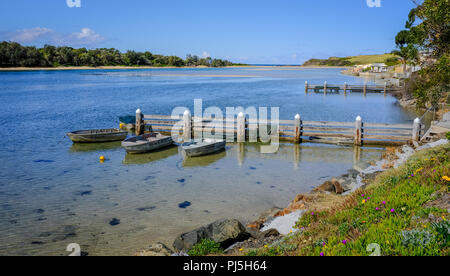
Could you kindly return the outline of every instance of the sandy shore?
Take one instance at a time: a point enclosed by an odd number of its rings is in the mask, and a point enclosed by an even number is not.
[[[71,66],[67,67],[16,67],[0,68],[0,72],[35,71],[54,71],[77,70],[118,70],[141,69],[203,69],[210,68],[205,66],[189,67],[164,67],[142,66],[138,67],[128,66],[102,66],[96,67],[78,66]],[[241,65],[237,66],[228,66],[223,68],[252,68],[252,70],[288,70],[309,69],[332,69],[341,68],[343,69],[352,67],[345,67],[323,66],[291,66],[285,65],[262,66],[258,65],[254,66],[250,65],[244,66]]]

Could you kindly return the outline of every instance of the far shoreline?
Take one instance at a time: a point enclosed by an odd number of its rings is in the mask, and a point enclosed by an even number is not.
[[[198,69],[221,68],[270,68],[275,69],[279,68],[286,69],[327,69],[350,68],[352,67],[338,66],[312,66],[278,65],[238,65],[234,66],[217,67],[197,66],[191,66],[179,67],[169,66],[165,67],[143,66],[102,66],[96,67],[80,66],[42,67],[1,67],[0,72],[16,72],[39,71],[59,71],[82,70],[119,70],[142,69]]]

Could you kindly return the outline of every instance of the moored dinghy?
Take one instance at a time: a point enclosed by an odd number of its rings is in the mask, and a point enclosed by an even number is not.
[[[182,144],[182,148],[185,155],[189,157],[194,157],[207,155],[215,153],[224,149],[226,144],[226,141],[220,140],[209,139],[205,139],[200,142],[189,142]]]
[[[67,133],[67,136],[75,143],[100,143],[107,142],[122,141],[127,138],[128,132],[117,129],[97,129],[95,130],[83,130]]]
[[[151,133],[145,134],[127,139],[121,143],[122,145],[128,153],[144,153],[148,152],[169,146],[173,144],[173,140],[172,137],[163,135],[162,134],[153,132]]]

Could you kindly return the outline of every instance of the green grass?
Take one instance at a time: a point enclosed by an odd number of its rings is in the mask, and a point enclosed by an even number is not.
[[[302,65],[306,66],[349,66],[369,64],[378,63],[385,63],[389,66],[400,64],[395,55],[391,54],[383,54],[379,55],[365,55],[345,57],[331,57],[328,59],[310,59]]]
[[[385,63],[389,60],[388,59],[396,57],[395,55],[391,54],[383,54],[381,55],[364,55],[348,57],[350,62],[356,65],[363,64],[383,63]]]
[[[437,195],[448,193],[449,181],[442,177],[450,175],[450,146],[446,145],[417,153],[404,165],[400,168],[387,171],[378,176],[365,190],[360,190],[348,196],[343,204],[329,211],[317,212],[310,210],[297,222],[297,227],[301,230],[286,238],[278,244],[252,251],[246,254],[261,255],[360,256],[371,255],[378,248],[381,255],[398,256],[422,256],[449,255],[449,234],[448,211],[433,207],[426,207],[426,203],[437,199]],[[430,214],[436,218],[437,222],[429,221]]]
[[[204,239],[199,243],[195,244],[192,249],[188,251],[188,255],[191,256],[205,256],[211,254],[221,254],[223,253],[223,249],[221,248],[220,244],[212,240],[208,239]]]

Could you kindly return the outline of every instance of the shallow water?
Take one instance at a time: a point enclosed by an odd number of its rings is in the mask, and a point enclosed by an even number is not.
[[[291,119],[299,112],[304,120],[353,121],[359,114],[368,122],[411,123],[415,115],[400,108],[393,97],[370,94],[365,98],[361,94],[335,95],[304,94],[305,79],[312,83],[364,83],[362,79],[341,75],[337,69],[263,70],[259,68],[232,69],[177,69],[15,72],[0,72],[0,133],[3,141],[0,145],[0,254],[51,255],[69,254],[64,250],[69,243],[79,243],[82,249],[91,255],[131,254],[156,240],[171,244],[176,235],[219,218],[236,217],[245,221],[274,206],[284,206],[298,193],[308,191],[330,177],[344,173],[355,164],[365,163],[381,156],[381,149],[364,147],[359,160],[355,159],[354,147],[345,147],[305,144],[299,145],[283,144],[277,154],[260,154],[258,144],[237,145],[228,143],[226,151],[210,156],[184,161],[176,146],[155,153],[136,156],[126,154],[118,142],[98,145],[74,145],[64,136],[66,132],[81,129],[117,127],[119,115],[132,114],[138,107],[148,114],[170,114],[173,107],[184,106],[193,109],[193,98],[202,98],[204,108],[214,105],[223,108],[230,106],[279,106],[281,119]],[[106,162],[102,164],[97,161],[100,155],[106,156]],[[115,218],[121,223],[112,227],[109,223]],[[183,202],[189,202],[188,206],[178,207]]]

